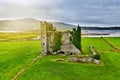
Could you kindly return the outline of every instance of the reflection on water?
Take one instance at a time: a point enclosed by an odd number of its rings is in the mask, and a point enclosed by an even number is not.
[[[120,30],[82,30],[82,34],[84,34],[84,36],[91,37],[102,37],[100,36],[107,37],[120,37]]]

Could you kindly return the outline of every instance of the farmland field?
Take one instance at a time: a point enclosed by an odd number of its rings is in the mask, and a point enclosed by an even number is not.
[[[94,46],[96,50],[97,49],[99,51],[112,51],[113,50],[112,47],[107,44],[102,38],[92,37],[90,38],[82,38],[82,45],[83,53],[86,54],[90,53],[89,46]],[[113,37],[113,39],[114,39],[114,38]]]
[[[18,41],[25,39],[35,38],[39,36],[40,34],[40,32],[38,31],[27,31],[23,32],[17,32],[13,33],[7,32],[0,32],[0,41],[4,41],[15,40],[20,40]]]
[[[0,42],[0,80],[11,80],[11,78],[13,78],[16,73],[28,63],[35,57],[40,54],[40,41],[23,41],[21,42]]]
[[[102,65],[87,64],[79,63],[71,63],[67,62],[67,59],[65,56],[54,56],[48,55],[50,56],[45,56],[39,59],[26,70],[18,79],[19,80],[119,80],[120,78],[120,56],[120,52],[114,52],[114,49],[106,43],[100,38],[82,38],[82,44],[83,54],[90,54],[89,46],[94,46],[97,51],[100,52],[101,56],[101,59],[103,63]],[[10,80],[26,65],[35,57],[40,54],[40,49],[41,49],[40,45],[40,41],[19,41],[17,42],[0,42],[0,80]],[[114,41],[117,40],[119,41],[120,38],[112,38],[110,39],[108,38],[106,39],[112,41],[110,42],[116,45],[116,44]],[[53,60],[58,58],[64,58],[66,61],[64,62],[56,62]],[[117,43],[118,46],[120,43]]]
[[[119,48],[120,48],[120,37],[106,37],[105,39],[107,40],[114,45]]]

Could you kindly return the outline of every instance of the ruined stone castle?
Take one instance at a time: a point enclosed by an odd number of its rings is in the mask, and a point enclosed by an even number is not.
[[[73,44],[73,40],[75,41],[74,37],[71,35],[71,31],[60,31],[56,30],[56,28],[50,23],[46,22],[42,22],[40,23],[41,27],[41,33],[42,47],[42,53],[43,55],[54,54],[58,54],[60,53],[70,55],[70,54],[73,55],[77,55],[81,54],[81,53],[80,49],[76,47],[77,46]],[[78,47],[81,47],[81,45],[78,45]]]

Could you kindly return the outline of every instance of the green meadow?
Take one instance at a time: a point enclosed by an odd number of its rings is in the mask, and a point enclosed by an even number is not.
[[[105,39],[109,41],[110,43],[119,48],[120,48],[120,37],[106,37]]]
[[[4,41],[15,40],[20,40],[18,41],[25,39],[29,39],[38,37],[40,35],[40,31],[26,31],[24,32],[14,32],[16,33],[12,32],[14,33],[8,32],[0,32],[0,41]]]
[[[22,41],[20,42],[0,42],[0,80],[10,80],[15,76],[18,71],[26,65],[35,57],[40,54],[40,47],[41,49],[40,45],[40,41]]]
[[[82,38],[82,53],[85,54],[91,54],[90,49],[89,51],[89,46],[94,46],[96,50],[100,53],[101,57],[102,63],[101,65],[92,64],[80,63],[76,63],[68,62],[66,56],[53,56],[51,55],[42,57],[37,60],[17,78],[17,80],[119,80],[120,78],[120,52],[115,52],[113,48],[106,43],[102,38]],[[37,40],[33,41],[20,41],[10,42],[6,41],[4,42],[0,42],[0,80],[10,80],[23,68],[28,64],[37,56],[41,54],[41,41]],[[113,38],[105,38],[111,43],[119,48],[120,48],[120,44],[119,42],[120,38],[116,38],[112,37]],[[59,58],[62,58],[66,60],[62,62],[57,62],[53,60],[57,59]]]

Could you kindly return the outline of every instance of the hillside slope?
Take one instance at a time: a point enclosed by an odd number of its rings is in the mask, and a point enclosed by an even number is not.
[[[16,31],[20,31],[33,30],[40,30],[40,21],[35,19],[29,18],[25,18],[27,19],[23,19],[11,20],[1,20],[0,23],[0,31],[7,31],[5,30],[10,31],[12,30],[13,32],[15,30]],[[60,22],[50,22],[58,29],[72,29],[72,28],[76,26],[72,25]]]

